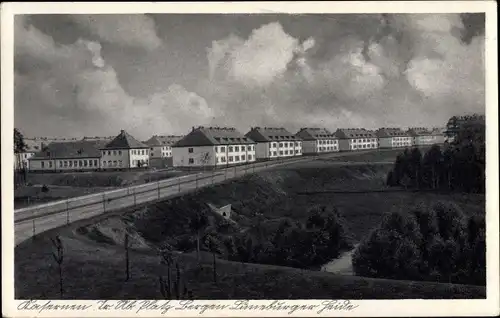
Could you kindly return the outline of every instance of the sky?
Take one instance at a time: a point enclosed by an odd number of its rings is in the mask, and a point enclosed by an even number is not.
[[[365,128],[422,126],[429,127],[443,127],[450,116],[485,111],[484,48],[484,14],[350,14],[296,15],[277,14],[227,15],[165,14],[143,15],[19,15],[15,17],[14,104],[15,126],[28,136],[78,137],[87,136],[114,136],[124,129],[143,141],[155,134],[186,134],[195,126],[232,126],[245,133],[252,127],[284,127],[294,133],[302,127],[323,127],[333,131],[339,128]]]

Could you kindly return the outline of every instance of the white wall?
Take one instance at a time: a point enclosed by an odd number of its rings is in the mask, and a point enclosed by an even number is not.
[[[431,135],[425,135],[421,136],[418,136],[413,138],[413,144],[416,145],[430,145],[438,143],[442,143],[444,138],[438,138],[441,136]]]
[[[349,150],[353,150],[355,151],[360,150],[375,149],[379,147],[378,144],[378,138],[374,137],[370,137],[368,138],[360,138],[350,139],[349,142]]]
[[[150,147],[150,158],[163,158],[172,157],[172,147],[170,146],[152,146],[154,147]]]
[[[20,153],[14,153],[14,165],[15,169],[20,169],[24,167],[26,167],[28,170],[29,168],[29,158],[33,157],[36,154],[33,152],[22,152]]]
[[[30,159],[30,171],[55,171],[55,160],[51,159],[32,159],[34,158]]]
[[[197,147],[172,147],[173,161],[173,167],[186,167],[193,166],[191,167],[211,166],[215,166],[215,150],[214,146],[201,146]],[[203,160],[206,154],[208,156],[208,160]],[[192,148],[192,152],[188,151]]]
[[[130,168],[145,167],[149,166],[150,153],[149,148],[141,148],[139,149],[128,149],[129,162],[128,163]],[[140,162],[141,164],[138,163]]]
[[[319,153],[331,152],[335,152],[339,151],[339,146],[338,139],[325,139],[323,140],[318,140],[316,144],[317,149],[315,150]]]
[[[172,147],[173,159],[173,163],[174,167],[187,167],[191,166],[196,167],[209,166],[213,166],[215,165],[220,166],[253,162],[256,160],[256,144],[239,144],[235,145],[202,146],[196,147]],[[203,162],[202,158],[208,153],[208,160]],[[190,154],[189,149],[193,149]],[[190,159],[192,159],[190,164]]]
[[[392,137],[392,142],[391,146],[394,148],[405,147],[411,147],[413,143],[412,138],[413,137],[407,136],[400,136],[398,137]]]
[[[118,169],[129,168],[129,158],[128,149],[102,149],[101,152],[101,169]]]
[[[87,171],[98,170],[100,167],[100,158],[96,157],[92,158],[76,158],[58,159],[30,159],[30,171],[72,171],[76,170],[83,171]]]
[[[256,152],[255,152],[257,160],[258,159],[266,159],[270,157],[270,149],[271,143],[269,142],[258,142],[256,145]]]
[[[316,153],[317,151],[317,144],[315,140],[305,140],[307,141],[302,141],[302,153],[307,154]]]

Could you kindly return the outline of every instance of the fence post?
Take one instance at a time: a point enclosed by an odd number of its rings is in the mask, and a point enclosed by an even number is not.
[[[67,199],[66,202],[66,210],[67,224],[71,223],[69,221],[69,199]]]
[[[106,211],[106,202],[105,193],[103,193],[103,213],[107,212]]]
[[[35,224],[35,219],[32,220],[33,230],[33,235],[32,236],[34,240],[36,235]]]
[[[181,185],[180,178],[178,178],[178,190],[179,194],[181,190]]]

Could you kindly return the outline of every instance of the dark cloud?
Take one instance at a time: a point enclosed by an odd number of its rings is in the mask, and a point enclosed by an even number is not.
[[[30,135],[56,134],[77,136],[83,134],[104,135],[113,134],[120,129],[127,129],[143,138],[160,133],[184,133],[193,125],[210,124],[234,126],[244,131],[251,126],[284,126],[292,130],[307,126],[319,125],[334,130],[339,127],[365,127],[423,125],[443,125],[449,116],[465,112],[484,112],[484,14],[399,14],[283,15],[271,13],[262,15],[150,15],[104,16],[42,15],[21,17],[15,27],[15,59],[16,81],[15,108],[16,124]]]

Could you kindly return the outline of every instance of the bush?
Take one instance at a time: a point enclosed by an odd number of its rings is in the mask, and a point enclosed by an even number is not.
[[[49,192],[49,190],[48,186],[44,184],[41,189],[41,192],[45,193]]]
[[[421,207],[409,212],[395,212],[387,215],[382,222],[378,229],[374,230],[365,241],[363,241],[353,255],[353,267],[357,275],[370,277],[383,278],[432,281],[451,283],[485,285],[486,254],[485,249],[485,229],[484,216],[475,215],[468,217],[460,209],[453,205],[439,202],[429,208]]]

